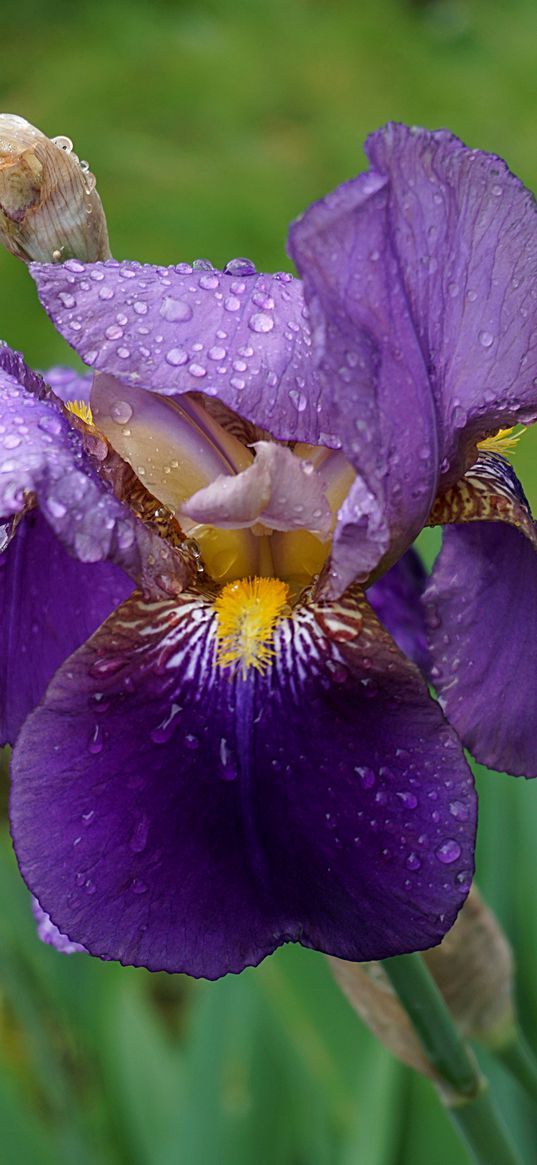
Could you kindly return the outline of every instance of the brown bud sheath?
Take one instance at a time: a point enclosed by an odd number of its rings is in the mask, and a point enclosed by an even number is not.
[[[21,117],[3,113],[0,117],[0,242],[13,254],[24,261],[61,262],[71,257],[90,262],[110,257],[106,220],[100,199],[95,188],[95,179],[86,162],[80,162],[67,137],[50,139]]]
[[[440,945],[426,952],[422,956],[442,993],[463,1036],[494,1046],[501,1043],[514,1023],[512,955],[508,942],[497,921],[474,887],[457,920]],[[356,1011],[381,1042],[399,1059],[426,1075],[436,1078],[407,1015],[395,994],[381,963],[355,964],[330,957],[329,961],[335,978]]]

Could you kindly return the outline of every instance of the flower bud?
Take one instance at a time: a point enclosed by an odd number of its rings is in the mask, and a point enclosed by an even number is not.
[[[95,188],[95,179],[86,162],[80,162],[72,147],[71,139],[64,137],[48,138],[24,119],[15,115],[1,114],[0,119],[0,240],[9,252],[25,261],[58,262],[73,258],[91,262],[109,257],[107,226],[101,202]]]
[[[482,900],[474,886],[456,921],[440,945],[422,954],[462,1034],[493,1047],[501,1045],[515,1022],[513,998],[513,962],[509,944],[495,917]],[[436,1080],[436,1075],[428,1060],[411,1022],[393,990],[381,963],[354,964],[331,957],[329,961],[336,980],[356,1011],[381,1042],[398,1058],[415,1069]]]

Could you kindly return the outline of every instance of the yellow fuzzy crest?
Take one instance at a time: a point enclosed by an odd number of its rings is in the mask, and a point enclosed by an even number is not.
[[[66,408],[89,425],[93,425],[93,417],[91,407],[81,400],[66,402]]]
[[[505,429],[501,429],[494,435],[486,438],[478,443],[478,449],[503,454],[509,454],[515,450],[524,432],[523,429],[516,433],[514,427]]]
[[[255,578],[238,579],[225,585],[215,601],[214,606],[218,617],[217,640],[217,663],[223,667],[240,663],[244,678],[251,665],[261,672],[265,669],[274,653],[272,645],[273,631],[286,606],[288,598],[288,586],[277,578]]]

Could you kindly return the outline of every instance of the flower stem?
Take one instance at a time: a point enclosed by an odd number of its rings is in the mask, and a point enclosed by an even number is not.
[[[527,1044],[521,1032],[515,1030],[511,1039],[504,1044],[492,1049],[495,1055],[527,1093],[532,1100],[537,1100],[537,1064],[534,1054]]]
[[[385,960],[383,966],[399,999],[410,1018],[422,1043],[430,1063],[438,1078],[441,1096],[449,1115],[477,1165],[522,1165],[496,1108],[491,1101],[486,1084],[473,1055],[460,1034],[443,997],[422,958],[417,953]]]

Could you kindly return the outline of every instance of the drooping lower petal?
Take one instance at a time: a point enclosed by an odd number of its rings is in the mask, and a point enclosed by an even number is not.
[[[52,922],[49,915],[42,909],[37,899],[33,898],[32,903],[32,909],[34,916],[38,936],[42,942],[55,948],[58,952],[68,955],[76,953],[87,953],[82,945],[71,942],[68,936],[62,934]]]
[[[376,614],[404,653],[425,672],[430,667],[425,622],[425,613],[422,598],[426,583],[426,574],[418,554],[411,548],[384,576],[367,589],[367,598]]]
[[[537,530],[521,487],[508,461],[492,454],[482,454],[475,466],[454,486],[437,500],[430,520],[452,523],[445,530],[442,550],[435,564],[425,596],[430,649],[433,666],[431,674],[450,722],[477,759],[489,767],[531,777],[537,776],[537,717],[535,699],[537,676],[533,646],[537,632]]]
[[[283,942],[291,939],[351,959],[379,958],[437,943],[451,924],[468,890],[473,864],[475,793],[461,748],[415,668],[406,661],[360,596],[349,597],[343,605],[302,606],[276,624],[264,669],[218,663],[217,616],[213,603],[186,592],[177,603],[146,604],[133,595],[55,675],[43,705],[29,718],[18,741],[13,760],[12,824],[18,857],[27,882],[59,929],[98,956],[212,978],[257,962]]]
[[[43,696],[48,683],[55,671],[73,651],[83,643],[133,589],[132,581],[111,563],[84,564],[68,554],[39,511],[30,511],[18,525],[12,539],[0,557],[0,744],[13,743],[25,718]]]
[[[177,552],[135,517],[129,508],[121,503],[97,472],[95,462],[87,452],[80,436],[70,424],[42,378],[27,367],[21,357],[6,347],[0,347],[0,354],[0,517],[5,520],[20,513],[29,505],[37,504],[52,529],[68,551],[82,562],[90,563],[112,561],[149,591],[163,594],[177,591],[190,573]]]

